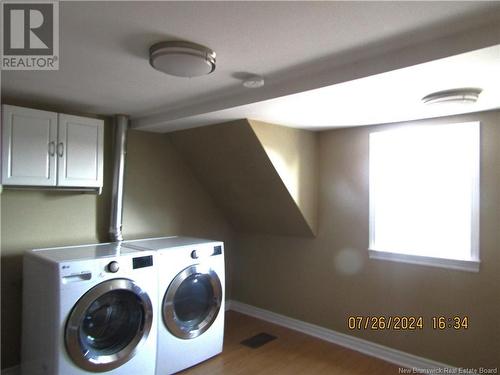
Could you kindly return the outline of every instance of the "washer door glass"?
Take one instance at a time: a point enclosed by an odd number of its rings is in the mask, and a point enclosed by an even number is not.
[[[216,273],[212,270],[200,265],[193,265],[180,272],[172,281],[168,289],[163,302],[163,317],[165,324],[171,333],[180,338],[185,339],[189,339],[194,338],[200,335],[208,329],[216,318],[221,307],[222,295],[222,290],[220,281]]]
[[[79,300],[73,309],[67,323],[65,337],[66,345],[69,355],[77,365],[86,370],[98,372],[107,371],[118,367],[132,358],[135,354],[139,345],[145,341],[151,328],[152,320],[152,304],[146,293],[130,280],[124,279],[114,279],[102,283],[94,287]]]

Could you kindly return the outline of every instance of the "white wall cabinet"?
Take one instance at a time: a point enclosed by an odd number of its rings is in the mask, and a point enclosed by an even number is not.
[[[63,186],[75,186],[98,187],[102,187],[103,167],[103,121],[90,118],[86,118],[77,116],[58,114],[58,143],[57,147],[58,165],[58,185]]]
[[[57,139],[57,113],[4,105],[2,108],[3,112],[2,125],[2,185],[29,185],[56,186],[57,180],[55,151]]]
[[[103,181],[103,138],[104,124],[102,120],[38,110],[8,105],[2,105],[2,185],[84,188],[101,188]]]

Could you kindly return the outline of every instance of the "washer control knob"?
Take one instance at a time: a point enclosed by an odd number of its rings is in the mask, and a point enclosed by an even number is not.
[[[115,273],[119,270],[119,263],[117,261],[113,261],[109,263],[107,267],[108,272]]]
[[[196,259],[200,258],[199,257],[198,251],[197,250],[193,250],[191,253],[191,258]]]

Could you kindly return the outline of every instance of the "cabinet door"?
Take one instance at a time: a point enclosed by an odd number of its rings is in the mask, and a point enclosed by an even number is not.
[[[104,123],[102,120],[69,115],[59,114],[58,135],[57,151],[58,159],[58,186],[85,187],[102,187],[103,179],[103,137]]]
[[[50,186],[56,185],[56,164],[55,149],[57,137],[57,113],[6,105],[2,105],[2,184],[7,185]]]

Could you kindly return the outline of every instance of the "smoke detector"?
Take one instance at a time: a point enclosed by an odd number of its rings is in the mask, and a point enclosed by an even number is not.
[[[244,79],[242,83],[244,87],[249,88],[258,88],[263,87],[265,82],[263,77],[259,75],[250,75]]]
[[[207,47],[194,43],[183,41],[167,41],[154,44],[150,49],[150,62],[151,66],[158,70],[167,74],[179,77],[195,77],[209,74],[215,70],[216,64],[216,53]]]
[[[478,99],[479,95],[482,91],[482,89],[476,88],[461,88],[455,89],[441,91],[432,93],[422,98],[422,102],[426,104],[449,103],[464,104],[468,104],[475,103]]]

